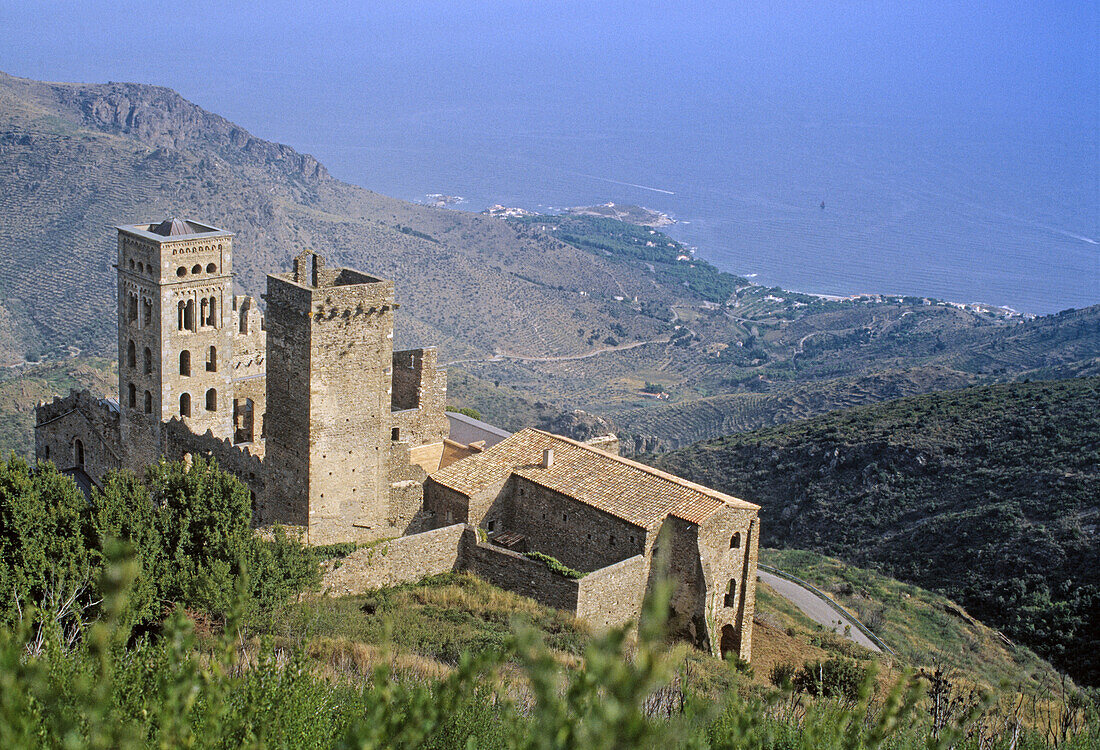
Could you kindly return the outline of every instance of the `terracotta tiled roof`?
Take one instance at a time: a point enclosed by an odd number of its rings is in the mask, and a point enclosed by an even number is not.
[[[571,439],[534,429],[525,429],[480,453],[459,461],[433,474],[432,479],[438,483],[467,495],[489,486],[502,483],[513,473],[539,485],[643,527],[651,527],[670,515],[695,523],[701,522],[723,507],[757,510],[758,506],[633,461],[608,453]],[[546,448],[554,451],[554,459],[550,469],[543,466],[543,452]]]

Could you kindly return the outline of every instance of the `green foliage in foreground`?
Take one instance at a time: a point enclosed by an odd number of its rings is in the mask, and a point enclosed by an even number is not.
[[[0,629],[0,741],[7,747],[149,748],[520,748],[532,750],[673,747],[694,748],[829,749],[1008,747],[1011,731],[994,736],[972,732],[973,710],[932,727],[920,712],[922,683],[907,675],[882,699],[872,700],[870,679],[863,680],[851,705],[823,699],[805,704],[784,693],[761,697],[730,690],[721,702],[707,703],[681,692],[663,641],[661,612],[667,608],[667,589],[651,598],[634,646],[624,627],[594,638],[586,649],[584,669],[568,671],[529,627],[519,623],[505,651],[463,656],[450,674],[435,680],[402,681],[386,663],[365,680],[315,674],[304,652],[245,646],[239,627],[247,593],[242,585],[222,637],[205,650],[197,644],[190,621],[178,609],[168,618],[159,639],[133,638],[125,617],[139,565],[107,550],[114,563],[104,567],[98,588],[105,596],[102,616],[79,643],[66,646],[55,630],[36,642],[26,621]],[[1065,748],[1087,748],[1100,741],[1100,724],[1093,713],[1091,723],[1060,744]],[[1015,748],[1049,748],[1040,736],[1024,729]]]
[[[248,488],[212,463],[197,458],[193,466],[163,462],[148,468],[142,481],[129,472],[111,472],[89,502],[70,479],[45,461],[34,467],[18,457],[0,462],[0,594],[7,605],[0,613],[0,623],[14,625],[23,610],[34,605],[64,627],[71,639],[78,637],[79,624],[94,612],[101,593],[96,590],[108,540],[122,540],[133,547],[137,572],[129,592],[126,616],[131,624],[155,624],[174,605],[220,618],[230,606],[230,595],[247,579],[248,606],[264,610],[319,582],[317,555],[278,529],[270,540],[259,539],[250,527],[251,509]]]

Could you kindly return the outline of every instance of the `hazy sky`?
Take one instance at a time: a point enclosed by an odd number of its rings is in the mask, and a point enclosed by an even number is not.
[[[705,96],[720,104],[750,97],[764,105],[798,103],[856,116],[871,111],[911,117],[1002,117],[1008,127],[1087,125],[1095,137],[1100,99],[1100,2],[766,2],[752,3],[616,2],[407,2],[314,3],[27,2],[8,0],[0,5],[0,70],[36,79],[93,81],[120,80],[164,84],[266,136],[303,140],[322,138],[344,118],[404,116],[416,105],[442,110],[478,102],[513,103],[516,110],[558,108],[573,118],[587,111],[607,113],[609,100],[629,111],[657,111]]]

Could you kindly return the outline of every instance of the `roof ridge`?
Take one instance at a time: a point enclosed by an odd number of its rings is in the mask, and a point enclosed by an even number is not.
[[[526,428],[535,432],[589,451],[626,465],[682,487],[692,489],[727,505],[734,506],[742,504],[758,508],[756,505],[744,500],[690,481],[647,465],[597,448],[577,440],[536,428]]]

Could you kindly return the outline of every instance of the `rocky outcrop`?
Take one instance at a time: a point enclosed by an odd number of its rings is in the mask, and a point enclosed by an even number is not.
[[[51,89],[59,105],[79,114],[84,125],[105,132],[132,136],[153,148],[177,151],[212,150],[228,163],[270,168],[307,180],[329,179],[328,171],[313,156],[299,153],[288,146],[261,140],[225,119],[200,108],[170,89],[138,84],[111,83],[102,85],[52,85]]]

